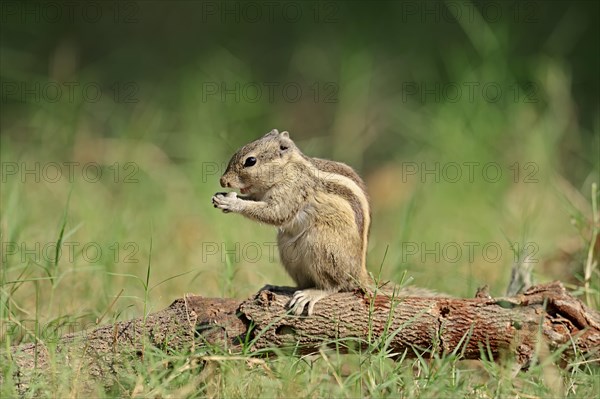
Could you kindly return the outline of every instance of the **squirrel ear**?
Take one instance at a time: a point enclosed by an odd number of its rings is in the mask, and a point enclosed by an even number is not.
[[[266,137],[274,135],[279,135],[279,131],[277,129],[273,129],[273,130],[266,134],[264,137]]]
[[[285,131],[283,131],[282,133],[281,131],[280,137],[287,138],[289,138],[289,132]]]

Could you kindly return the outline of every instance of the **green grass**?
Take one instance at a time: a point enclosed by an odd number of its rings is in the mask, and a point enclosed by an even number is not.
[[[225,148],[182,165],[172,161],[149,140],[101,139],[111,149],[95,154],[91,142],[75,143],[70,151],[53,153],[53,157],[10,138],[2,137],[3,162],[42,162],[74,158],[100,163],[108,174],[95,184],[82,178],[52,183],[8,178],[2,189],[2,242],[24,246],[4,253],[0,285],[2,304],[0,309],[3,349],[24,342],[46,342],[50,333],[75,331],[144,315],[162,308],[189,291],[206,296],[229,296],[245,298],[265,284],[292,284],[277,261],[273,229],[212,209],[209,196],[219,189],[217,175],[203,176],[201,171],[213,162],[225,161],[232,151]],[[480,180],[473,183],[422,182],[410,175],[403,184],[402,163],[405,159],[392,160],[372,170],[366,177],[372,191],[374,214],[369,256],[370,270],[385,279],[411,278],[415,284],[459,296],[472,296],[477,286],[489,283],[495,295],[502,295],[514,257],[507,240],[535,244],[533,255],[542,262],[566,238],[580,235],[577,253],[583,266],[589,247],[589,220],[557,190],[551,156],[544,151],[556,150],[535,136],[535,130],[556,126],[561,116],[539,111],[523,154],[504,154],[502,148],[490,149],[483,142],[457,145],[443,135],[455,135],[460,142],[466,113],[449,114],[449,105],[439,105],[432,120],[445,120],[443,134],[433,130],[430,146],[406,159],[435,162],[473,160],[492,162],[506,156],[506,166],[515,159],[538,159],[537,184],[516,183],[507,177],[494,186]],[[556,397],[563,389],[567,397],[595,397],[600,392],[598,367],[586,363],[583,358],[574,359],[566,369],[557,369],[547,359],[512,379],[510,364],[460,362],[452,355],[442,358],[393,361],[377,342],[364,351],[344,356],[328,350],[305,358],[286,353],[274,359],[255,358],[252,352],[233,356],[214,348],[195,353],[166,354],[155,350],[145,354],[143,361],[120,373],[111,391],[97,387],[98,396],[249,397]],[[39,383],[34,392],[40,396],[76,396],[80,388],[71,370],[62,370],[49,382]],[[466,242],[500,245],[504,255],[488,263],[483,252],[476,249],[471,260],[465,253],[455,262],[445,260],[442,248],[467,250]],[[134,182],[115,181],[110,166],[132,161],[139,165]],[[15,388],[11,383],[12,365],[3,363],[3,396],[14,396]],[[598,307],[598,269],[592,270],[587,292],[594,307]],[[548,281],[557,278],[536,267],[536,281]],[[510,112],[527,114],[535,111],[519,104]],[[312,141],[299,139],[299,145],[311,154]],[[497,118],[503,123],[492,130],[503,131],[514,124]],[[408,256],[406,243],[418,246],[418,253]],[[480,118],[495,118],[495,111],[488,109]],[[62,243],[63,253],[56,260],[56,243]],[[426,254],[440,242],[439,254]],[[570,272],[582,279],[583,270]],[[570,228],[570,218],[581,222]],[[396,185],[379,186],[391,179]],[[548,373],[561,378],[548,380]]]
[[[274,229],[213,209],[209,198],[220,189],[217,179],[236,148],[274,128],[289,131],[305,154],[345,161],[359,170],[369,186],[373,212],[368,269],[385,280],[410,280],[413,285],[471,298],[478,286],[489,284],[493,296],[504,295],[515,255],[531,255],[536,283],[560,279],[592,308],[600,308],[598,255],[589,257],[594,226],[592,184],[599,181],[600,118],[596,110],[579,117],[583,101],[575,96],[575,68],[564,54],[551,52],[555,42],[525,58],[515,54],[516,40],[507,28],[478,21],[461,28],[472,48],[454,39],[445,47],[424,35],[424,44],[406,48],[406,57],[395,57],[396,43],[386,59],[372,41],[355,31],[338,46],[317,35],[303,34],[278,57],[277,73],[219,44],[204,50],[206,55],[181,68],[164,72],[164,81],[138,79],[139,103],[116,103],[108,94],[97,102],[76,101],[3,103],[0,156],[2,160],[0,235],[2,245],[0,279],[0,345],[3,351],[21,343],[36,342],[51,344],[56,335],[138,317],[162,309],[188,292],[210,297],[246,298],[266,284],[292,285],[276,255]],[[212,347],[192,354],[151,351],[118,375],[110,391],[97,387],[95,396],[176,397],[573,397],[597,397],[600,393],[600,369],[579,355],[564,368],[553,367],[554,355],[540,353],[540,361],[513,378],[511,362],[460,362],[453,356],[392,361],[382,342],[370,342],[367,348],[344,356],[331,349],[307,358],[286,352],[275,358],[257,357],[251,350],[233,355]],[[315,82],[336,82],[337,98],[332,104],[308,99],[295,103],[282,101],[232,102],[201,98],[205,82],[267,82],[273,80],[299,82],[306,88]],[[471,102],[466,95],[455,101],[408,95],[400,89],[407,83],[496,83],[506,94],[497,102],[487,101],[480,92]],[[81,375],[62,369],[49,381],[39,380],[30,396],[79,397]],[[77,82],[97,81],[121,59],[117,51],[75,72]],[[55,78],[5,66],[1,78],[50,82]],[[13,364],[0,365],[5,380],[0,397],[14,397]],[[62,166],[62,178],[53,181],[52,162]],[[21,174],[24,168],[37,168],[48,175]],[[484,173],[484,164],[500,169],[503,175],[496,180],[493,168]],[[451,167],[460,165],[462,177],[455,182]],[[71,177],[66,162],[79,162]],[[439,165],[439,175],[420,174]],[[7,55],[24,62],[16,48]],[[467,164],[476,168],[471,182]],[[13,176],[7,168],[19,168]]]
[[[462,397],[471,398],[522,397],[562,397],[581,398],[596,397],[599,388],[599,369],[579,358],[574,359],[566,369],[558,369],[554,364],[556,357],[542,358],[535,365],[513,378],[513,364],[509,361],[499,363],[487,360],[464,362],[458,361],[456,356],[431,357],[425,352],[419,359],[390,359],[394,354],[384,351],[377,345],[372,345],[359,352],[352,350],[352,341],[339,344],[350,349],[350,353],[342,355],[334,350],[323,349],[318,354],[307,356],[280,353],[274,358],[259,357],[254,353],[235,355],[224,353],[218,348],[199,349],[194,353],[176,353],[166,354],[149,345],[143,359],[123,366],[109,392],[97,387],[96,396],[175,397],[413,397]],[[77,397],[82,395],[83,371],[59,371],[47,380],[40,379],[32,384],[31,393],[43,397]],[[3,397],[15,396],[15,388],[9,381],[3,388]],[[4,365],[4,374],[11,371],[10,365]]]

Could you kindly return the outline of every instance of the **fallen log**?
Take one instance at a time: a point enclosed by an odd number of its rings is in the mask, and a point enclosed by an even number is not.
[[[398,296],[391,288],[372,293],[360,291],[334,294],[320,301],[311,317],[294,316],[287,313],[286,304],[295,290],[284,287],[263,290],[247,300],[212,298],[190,295],[176,300],[167,308],[143,318],[113,324],[64,336],[50,345],[40,342],[16,346],[0,354],[1,362],[13,362],[12,376],[20,392],[26,392],[33,379],[62,365],[77,371],[84,380],[96,380],[109,385],[121,368],[133,360],[142,358],[147,350],[188,350],[192,354],[202,345],[218,345],[231,353],[240,352],[244,344],[263,354],[269,350],[290,347],[302,354],[318,352],[325,343],[342,352],[348,347],[367,346],[374,343],[394,356],[440,355],[453,353],[462,359],[479,359],[484,354],[496,359],[508,351],[514,354],[519,365],[525,365],[534,358],[537,341],[541,335],[550,349],[562,348],[562,358],[569,358],[577,351],[589,359],[598,359],[600,344],[600,312],[589,308],[568,293],[559,281],[532,287],[522,294],[511,297],[492,298],[480,291],[475,299],[436,297]]]

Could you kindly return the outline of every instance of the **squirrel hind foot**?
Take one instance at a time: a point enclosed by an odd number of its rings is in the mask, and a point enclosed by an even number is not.
[[[288,305],[294,315],[299,316],[304,312],[305,307],[307,307],[307,315],[310,316],[313,314],[315,304],[322,299],[331,294],[331,292],[323,290],[315,289],[303,289],[295,292],[293,296]]]

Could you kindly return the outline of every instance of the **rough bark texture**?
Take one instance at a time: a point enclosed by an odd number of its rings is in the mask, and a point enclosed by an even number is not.
[[[427,351],[441,354],[455,352],[465,359],[478,359],[483,352],[496,358],[508,349],[515,354],[519,363],[525,365],[534,355],[536,341],[541,334],[551,348],[567,346],[563,356],[569,357],[575,348],[590,358],[597,358],[600,345],[600,313],[587,307],[566,292],[562,284],[557,282],[533,287],[520,295],[507,298],[491,298],[481,290],[474,299],[435,297],[399,297],[389,290],[366,295],[361,291],[331,295],[318,303],[312,317],[288,316],[286,306],[294,290],[285,288],[260,292],[246,301],[190,296],[176,300],[171,306],[146,318],[104,326],[94,330],[63,336],[52,348],[41,343],[20,345],[0,354],[0,361],[13,363],[15,380],[21,392],[26,392],[33,378],[40,374],[48,374],[65,365],[78,372],[82,381],[99,380],[110,386],[115,375],[128,364],[142,357],[148,349],[190,351],[208,343],[228,348],[232,352],[241,349],[241,342],[247,337],[253,338],[253,349],[293,347],[304,353],[317,352],[325,342],[334,347],[336,341],[341,352],[351,340],[353,347],[378,340],[394,353],[410,356]]]
[[[241,334],[247,332],[247,327],[236,314],[241,302],[235,299],[205,298],[198,296],[188,296],[176,300],[166,309],[149,315],[145,320],[139,319],[107,325],[96,329],[65,335],[58,342],[47,345],[43,343],[25,344],[11,348],[11,353],[0,352],[0,362],[13,362],[14,368],[13,377],[21,394],[27,392],[31,382],[41,375],[51,375],[65,366],[75,371],[84,388],[89,381],[98,380],[108,386],[112,385],[115,376],[133,361],[140,360],[147,350],[156,348],[160,350],[194,350],[194,346],[204,344],[199,335],[203,336],[207,341],[224,345],[227,334]],[[0,385],[3,378],[0,374]]]
[[[285,304],[289,297],[266,291],[260,292],[253,300],[242,303],[241,310],[244,315],[255,323],[256,330],[261,332],[255,343],[257,349],[299,344],[302,352],[309,353],[317,350],[324,342],[349,338],[387,341],[391,352],[403,354],[405,350],[434,351],[440,354],[456,351],[465,359],[479,359],[483,350],[496,358],[506,349],[515,352],[519,363],[526,364],[532,358],[541,323],[541,330],[551,349],[573,341],[575,347],[583,353],[591,353],[600,349],[600,313],[586,307],[578,300],[569,295],[559,282],[530,288],[523,295],[507,298],[493,298],[482,296],[472,299],[429,297],[394,297],[389,291],[370,297],[358,292],[337,294],[324,300],[315,306],[315,314],[309,318],[293,318],[285,315]],[[566,352],[573,352],[571,346]]]

